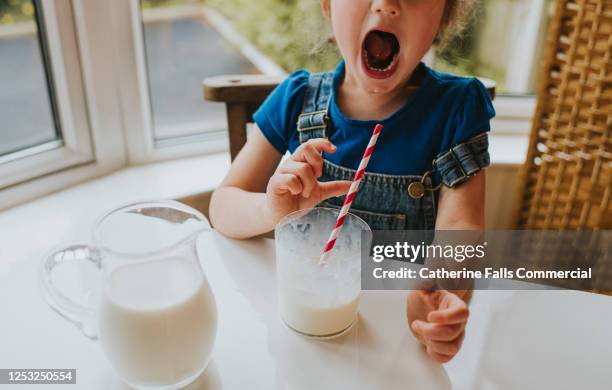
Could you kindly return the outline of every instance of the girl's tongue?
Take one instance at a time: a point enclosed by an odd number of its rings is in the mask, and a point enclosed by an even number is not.
[[[364,45],[367,65],[375,70],[383,70],[389,66],[392,62],[399,49],[399,44],[396,38],[393,34],[375,30],[369,33],[368,33],[364,41]]]

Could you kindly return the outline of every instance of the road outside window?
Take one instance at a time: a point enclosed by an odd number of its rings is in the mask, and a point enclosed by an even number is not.
[[[43,29],[34,1],[1,0],[0,5],[0,136],[0,157],[49,142],[61,140],[61,133],[54,108],[53,85],[47,66],[47,60]]]

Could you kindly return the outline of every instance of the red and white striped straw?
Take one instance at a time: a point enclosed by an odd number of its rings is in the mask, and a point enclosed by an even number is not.
[[[351,185],[347,194],[343,205],[340,211],[333,230],[321,256],[319,261],[319,265],[325,263],[330,253],[334,246],[352,203],[358,191],[360,182],[363,177],[378,138],[383,127],[381,124],[377,124],[373,132],[368,145],[361,160]]]

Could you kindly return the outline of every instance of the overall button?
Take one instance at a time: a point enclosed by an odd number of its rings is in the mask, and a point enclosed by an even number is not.
[[[419,199],[423,197],[425,192],[425,188],[422,182],[413,182],[409,184],[407,191],[410,196],[414,199]]]

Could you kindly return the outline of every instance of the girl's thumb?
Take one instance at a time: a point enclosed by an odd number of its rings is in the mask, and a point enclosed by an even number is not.
[[[320,182],[321,196],[321,201],[329,198],[334,197],[345,195],[348,191],[351,185],[351,181],[332,181],[328,182]]]

